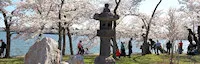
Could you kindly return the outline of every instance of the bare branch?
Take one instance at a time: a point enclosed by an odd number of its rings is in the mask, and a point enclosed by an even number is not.
[[[46,16],[48,16],[51,10],[52,6],[52,4],[51,4]]]
[[[144,24],[144,26],[147,30],[147,26],[144,18],[141,18]]]
[[[5,26],[8,27],[9,26],[7,21],[7,17],[6,12],[1,9],[0,8],[0,12],[3,14]]]
[[[116,4],[116,7],[114,9],[114,14],[117,15],[117,10],[119,5],[121,1],[122,0],[119,0],[117,3],[117,0],[115,0]]]
[[[118,3],[117,0],[115,0],[116,5]]]
[[[37,6],[37,10],[40,15],[42,14],[42,13]]]
[[[75,11],[79,8],[74,8],[76,9],[73,9],[65,11],[66,12]]]
[[[61,6],[59,12],[59,19],[61,19],[61,10],[63,6],[64,2],[64,0],[61,0]]]
[[[148,25],[149,27],[151,23],[153,18],[154,18],[154,16],[158,6],[159,6],[162,1],[163,0],[160,0],[157,4],[153,12],[149,21]]]

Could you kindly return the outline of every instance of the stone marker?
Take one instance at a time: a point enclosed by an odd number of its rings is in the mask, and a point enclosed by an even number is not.
[[[110,53],[111,41],[110,43],[111,38],[115,36],[115,31],[113,29],[113,21],[115,21],[120,18],[119,17],[118,15],[114,15],[110,12],[109,5],[110,4],[105,4],[105,7],[102,13],[98,14],[99,13],[95,13],[94,18],[95,19],[100,21],[100,30],[97,31],[97,36],[101,37],[100,38],[100,54],[97,58],[96,56],[95,63],[96,64],[115,64],[115,60],[111,57],[110,58]]]
[[[40,41],[35,43],[35,44],[31,46],[28,52],[27,52],[25,56],[25,60],[24,63],[27,64],[60,64],[60,50],[58,48],[58,42],[57,42],[51,38],[48,38],[46,37],[44,38]]]

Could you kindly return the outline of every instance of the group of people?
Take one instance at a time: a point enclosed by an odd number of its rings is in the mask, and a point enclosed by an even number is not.
[[[150,44],[149,42],[150,49],[154,51],[155,53],[155,54],[159,55],[159,52],[163,53],[167,53],[170,54],[172,49],[172,44],[169,40],[166,44],[166,50],[167,48],[166,52],[161,45],[161,44],[157,39],[157,42],[156,42],[151,39],[149,39]],[[126,54],[126,50],[125,45],[124,47],[125,42],[121,42],[121,47],[120,51],[118,48],[116,51],[116,57],[117,55],[120,59],[120,56],[125,56],[123,57],[128,56],[130,59],[132,52],[132,43],[131,41],[133,40],[131,37],[128,43],[128,54]],[[88,48],[85,48],[84,50],[82,43],[82,41],[79,41],[78,46],[77,44],[78,52],[77,54],[81,54],[81,55],[85,54],[89,54]],[[197,50],[195,46],[196,45],[193,45],[189,44],[188,49],[187,55],[188,54],[193,55],[197,54]],[[178,42],[178,47],[177,52],[180,54],[182,54],[183,50],[183,43],[181,39],[179,43]],[[5,48],[6,44],[2,41],[4,40],[1,40],[2,44],[1,48],[0,46],[1,49],[0,50],[2,56],[4,50],[6,47]]]
[[[149,39],[150,43],[151,50],[154,50],[155,54],[159,55],[159,51],[162,53],[166,52],[165,51],[162,47],[160,42],[157,40],[157,42],[156,42],[151,39]]]
[[[116,56],[118,56],[120,58],[121,56],[124,56],[125,57],[128,56],[129,58],[131,58],[131,54],[132,54],[132,42],[131,41],[134,40],[131,37],[128,43],[128,49],[129,51],[128,51],[128,55],[126,55],[126,52],[125,52],[125,46],[124,45],[125,42],[121,42],[121,48],[120,51],[118,49],[116,53]],[[120,52],[121,51],[121,52]]]
[[[189,45],[187,49],[187,54],[190,55],[194,55],[198,54],[197,45],[195,45],[189,44]]]
[[[117,55],[120,59],[120,56],[125,56],[123,57],[128,56],[130,59],[132,52],[132,42],[131,42],[133,39],[131,37],[128,43],[128,51],[129,49],[128,55],[126,55],[124,43],[126,42],[121,42],[121,49],[119,50],[118,48],[116,52],[116,57]],[[77,44],[78,52],[76,53],[82,55],[85,54],[89,54],[88,48],[84,49],[82,43],[82,41],[78,41],[80,42]]]
[[[187,54],[190,55],[194,55],[199,54],[198,49],[198,45],[197,47],[198,42],[198,38],[195,36],[195,32],[194,34],[191,29],[188,29],[189,35],[188,33],[188,38],[189,44],[187,50]],[[194,40],[194,41],[193,42],[193,40]]]
[[[154,50],[155,54],[159,55],[159,51],[162,53],[166,53],[170,54],[172,47],[172,42],[171,44],[169,40],[166,44],[166,47],[167,51],[166,51],[162,48],[161,44],[157,39],[157,42],[156,42],[151,39],[149,39],[150,43],[151,50]],[[178,49],[177,50],[179,54],[182,54],[183,48],[183,44],[181,39],[180,42],[178,44]]]

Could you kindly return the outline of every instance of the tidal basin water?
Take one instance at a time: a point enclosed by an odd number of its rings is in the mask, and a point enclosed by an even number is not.
[[[26,54],[31,46],[35,43],[36,39],[36,38],[31,39],[27,40],[26,41],[21,38],[14,39],[12,38],[16,36],[16,34],[14,34],[13,36],[12,34],[11,43],[11,48],[10,53],[11,51],[10,55],[13,56],[21,56]],[[86,43],[82,46],[85,48],[89,46],[90,46],[89,51],[89,53],[94,54],[98,54],[100,49],[99,46],[100,48],[99,43],[100,45],[99,40],[100,39],[95,40],[98,42],[95,44],[93,42],[89,41],[83,41],[83,43]],[[77,53],[77,43],[80,41],[78,40],[83,40],[88,38],[85,36],[72,36],[73,47],[74,53]],[[133,54],[140,53],[141,53],[140,44],[141,46],[142,42],[137,42],[133,40],[132,42],[133,48],[132,47],[133,53]],[[127,47],[129,38],[122,38],[118,40],[117,39],[119,49],[121,45],[120,43],[121,41],[125,42],[126,52],[127,53],[128,53],[128,49]],[[43,37],[48,37],[52,38],[57,41],[58,39],[58,35],[54,34],[43,34]],[[183,47],[184,51],[182,52],[186,53],[187,51],[187,47],[189,43],[187,40],[183,40]],[[70,54],[69,44],[68,40],[69,42],[67,35],[66,38],[66,49],[65,53],[68,54]],[[3,39],[6,43],[6,33],[4,32],[0,32],[0,39]],[[167,41],[165,40],[159,40],[161,43],[163,48],[167,47],[165,46],[167,45],[165,45]],[[178,41],[174,44],[178,44],[180,42]],[[1,43],[0,45],[1,47]],[[177,48],[177,45],[176,46]]]

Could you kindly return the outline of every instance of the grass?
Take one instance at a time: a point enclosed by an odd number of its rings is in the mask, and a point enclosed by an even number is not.
[[[152,54],[142,56],[137,54],[138,55],[132,55],[132,57],[131,58],[125,57],[121,57],[120,59],[116,60],[116,64],[169,64],[170,62],[170,56],[165,54],[158,55]],[[174,56],[173,60],[174,64],[179,64],[177,63],[182,64],[200,64],[200,55],[192,56],[194,57],[189,57],[188,55],[182,54],[181,55],[177,56],[179,55]],[[1,57],[0,61],[0,64],[23,64],[23,57],[16,57],[12,58],[6,58],[2,59]],[[97,55],[91,55],[87,56],[84,56],[84,60],[85,64],[94,64],[94,60],[96,56]],[[69,59],[69,55],[63,57],[63,61],[65,61]]]
[[[25,59],[22,57],[16,57],[14,58],[4,58],[2,59],[1,57],[0,62],[0,64],[23,64],[25,62],[23,60]]]

